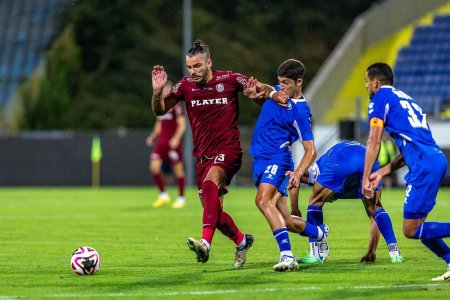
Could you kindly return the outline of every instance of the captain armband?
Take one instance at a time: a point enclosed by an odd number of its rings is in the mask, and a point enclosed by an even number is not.
[[[384,121],[375,117],[370,119],[370,127],[384,127]]]

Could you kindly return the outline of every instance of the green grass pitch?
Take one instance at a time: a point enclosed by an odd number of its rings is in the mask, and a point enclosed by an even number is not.
[[[363,298],[382,299],[450,299],[450,282],[434,283],[430,279],[445,272],[447,265],[430,252],[418,241],[405,239],[401,233],[401,221],[404,190],[384,190],[383,203],[392,218],[401,251],[406,260],[403,264],[390,264],[384,240],[380,239],[376,263],[360,263],[359,258],[365,253],[368,241],[369,221],[359,200],[341,200],[324,206],[324,220],[330,227],[330,257],[323,265],[303,266],[296,272],[275,273],[271,268],[278,258],[278,249],[268,225],[254,203],[255,189],[231,187],[224,206],[242,230],[255,236],[255,244],[249,252],[244,270],[233,270],[235,245],[218,232],[215,236],[209,261],[205,264],[197,263],[185,243],[188,236],[199,238],[201,231],[201,209],[195,189],[187,190],[188,205],[183,209],[175,210],[168,206],[153,210],[150,203],[157,195],[156,188],[0,188],[0,299],[163,299],[359,299]],[[100,254],[103,265],[95,276],[76,276],[69,266],[72,251],[83,245],[93,246]],[[442,189],[438,196],[438,202],[428,220],[450,221],[450,189]],[[294,255],[299,257],[306,254],[308,247],[307,238],[290,234]],[[305,213],[310,187],[304,187],[301,193],[301,208]],[[174,197],[176,191],[172,188],[169,193]]]

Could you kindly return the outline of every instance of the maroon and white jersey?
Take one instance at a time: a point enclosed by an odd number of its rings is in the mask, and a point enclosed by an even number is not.
[[[175,133],[177,129],[178,124],[177,123],[177,119],[179,116],[183,116],[184,114],[181,104],[177,104],[170,110],[165,114],[156,118],[161,122],[161,129],[158,140],[158,143],[168,143]]]
[[[172,89],[169,96],[174,96],[177,101],[184,101],[192,130],[193,138],[193,155],[198,156],[219,154],[222,149],[229,148],[242,149],[239,140],[240,133],[238,125],[239,112],[238,93],[243,91],[245,85],[249,78],[247,76],[229,71],[222,71],[214,70],[212,79],[204,85],[199,85],[193,81],[191,77],[187,76],[181,79]]]

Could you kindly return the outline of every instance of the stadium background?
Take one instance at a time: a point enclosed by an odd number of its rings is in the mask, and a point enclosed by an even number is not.
[[[450,105],[450,1],[426,0],[414,1],[413,7],[408,0],[365,1],[269,1],[254,3],[239,0],[229,1],[134,1],[0,0],[0,186],[43,185],[91,185],[91,144],[94,136],[100,137],[102,148],[101,185],[152,185],[147,166],[150,149],[145,146],[145,138],[154,122],[149,104],[151,92],[150,71],[153,64],[163,64],[168,71],[170,80],[178,80],[183,72],[183,4],[190,3],[192,14],[192,37],[204,39],[211,47],[214,66],[219,69],[229,69],[253,76],[264,82],[276,83],[275,71],[279,63],[289,57],[299,58],[305,63],[307,70],[305,92],[312,109],[317,148],[322,152],[340,139],[364,140],[367,130],[365,118],[367,98],[362,77],[367,65],[376,61],[385,61],[394,66],[397,86],[413,96],[424,108],[436,139],[450,157],[449,117]],[[247,151],[258,108],[241,97],[241,123],[243,147]],[[243,166],[233,184],[251,185],[251,158],[246,153]],[[188,160],[189,182],[193,184],[192,161]],[[188,135],[185,142],[186,153],[190,152]]]

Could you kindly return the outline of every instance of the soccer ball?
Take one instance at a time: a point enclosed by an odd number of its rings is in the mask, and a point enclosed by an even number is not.
[[[72,255],[71,261],[71,265],[72,269],[76,274],[81,275],[92,275],[96,273],[99,269],[101,265],[99,253],[93,248],[88,246],[82,246],[75,250]]]

